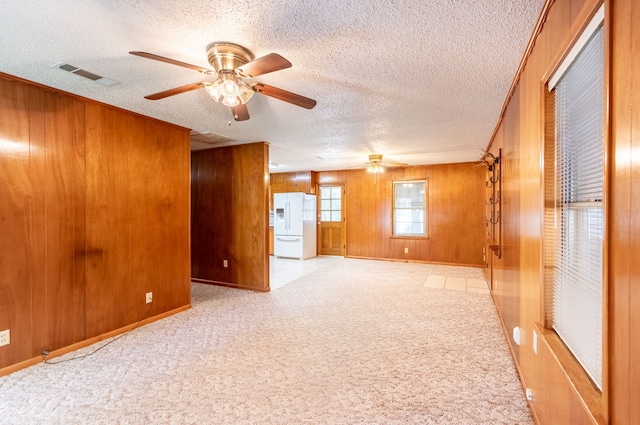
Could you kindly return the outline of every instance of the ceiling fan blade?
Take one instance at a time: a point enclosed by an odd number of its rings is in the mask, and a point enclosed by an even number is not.
[[[231,108],[232,113],[235,121],[244,121],[249,119],[250,118],[246,104],[241,103],[236,106]]]
[[[287,59],[275,53],[272,53],[256,59],[241,66],[236,69],[243,77],[254,77],[276,71],[291,67],[292,65]]]
[[[307,109],[311,109],[316,106],[316,101],[312,99],[290,92],[271,86],[260,83],[254,83],[250,85],[255,91],[263,94]]]
[[[145,52],[135,51],[129,51],[130,54],[163,62],[179,66],[197,71],[201,73],[212,75],[216,73],[209,69],[190,64],[172,59],[157,55]]]
[[[144,98],[151,100],[157,100],[161,99],[175,95],[202,88],[206,85],[202,82],[197,82],[199,83],[195,83],[179,87],[167,90],[146,96]]]

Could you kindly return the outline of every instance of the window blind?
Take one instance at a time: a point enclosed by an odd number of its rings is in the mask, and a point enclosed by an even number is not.
[[[556,193],[557,231],[552,287],[547,289],[552,291],[553,296],[546,299],[554,304],[545,310],[551,314],[550,320],[553,328],[562,339],[598,387],[602,388],[602,262],[604,223],[603,198],[604,156],[603,143],[604,97],[604,32],[600,24],[558,81],[556,88]]]

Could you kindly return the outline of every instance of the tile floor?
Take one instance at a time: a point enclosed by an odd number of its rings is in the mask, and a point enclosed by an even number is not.
[[[439,275],[429,275],[423,285],[424,287],[448,290],[463,291],[470,293],[484,293],[488,294],[490,293],[488,285],[484,279],[455,277]]]
[[[328,265],[335,261],[344,261],[344,257],[319,256],[304,260],[293,259],[270,256],[270,289],[273,290],[313,272],[318,270]]]
[[[480,293],[489,294],[490,292],[487,283],[482,276],[482,271],[476,268],[434,265],[439,274],[429,274],[424,282],[423,286],[429,288],[448,290],[463,291],[470,293]],[[270,287],[272,291],[306,275],[316,271],[337,261],[345,261],[344,257],[323,256],[319,256],[304,260],[281,258],[270,256],[270,263],[271,278]]]

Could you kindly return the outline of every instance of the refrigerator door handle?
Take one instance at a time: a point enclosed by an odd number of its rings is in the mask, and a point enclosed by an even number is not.
[[[290,228],[291,217],[290,205],[290,201],[286,201],[286,210],[285,208],[286,213],[285,217],[286,223],[285,225],[287,230],[291,229]]]

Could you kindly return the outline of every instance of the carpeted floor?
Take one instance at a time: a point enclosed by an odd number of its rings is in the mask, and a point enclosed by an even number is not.
[[[137,329],[85,359],[55,365],[39,364],[0,379],[0,424],[464,424],[533,424],[490,294],[436,289],[424,285],[430,275],[475,279],[482,278],[478,269],[338,258],[302,277],[265,294],[193,283],[193,309]],[[102,345],[104,341],[55,360],[84,355]]]

